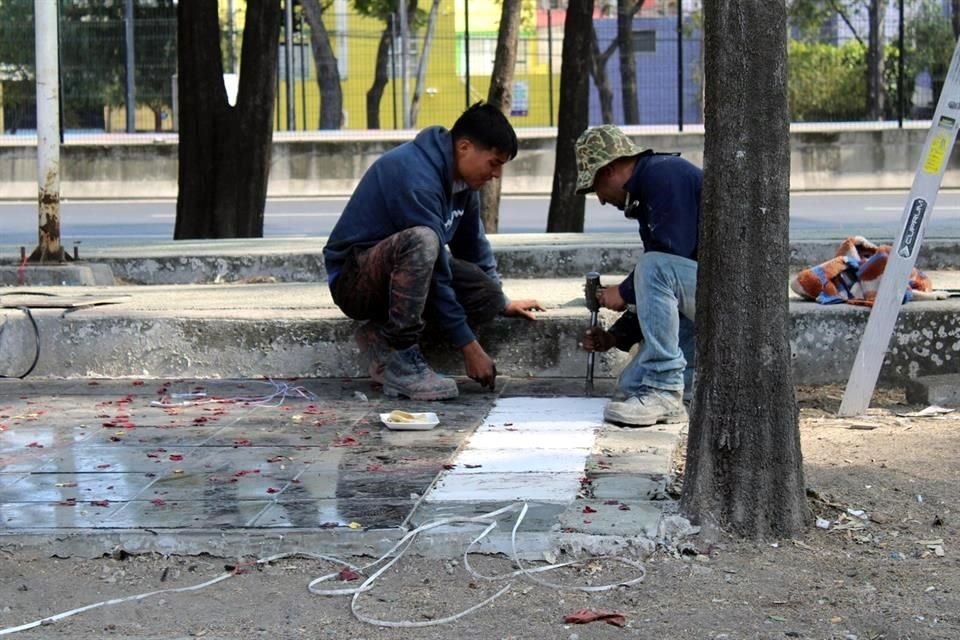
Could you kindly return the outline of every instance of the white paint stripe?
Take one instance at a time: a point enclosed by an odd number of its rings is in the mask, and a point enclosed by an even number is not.
[[[425,496],[426,502],[494,502],[522,500],[544,502],[570,502],[576,497],[595,438],[596,431],[603,425],[602,412],[606,400],[601,398],[537,398],[523,397],[500,399],[453,462],[454,468],[443,473],[437,483]]]

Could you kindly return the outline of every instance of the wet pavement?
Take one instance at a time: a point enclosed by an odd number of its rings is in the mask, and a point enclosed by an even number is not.
[[[356,553],[375,552],[411,529],[436,519],[479,515],[518,501],[528,503],[523,546],[529,553],[539,553],[572,538],[617,537],[648,545],[662,533],[663,517],[677,507],[667,494],[672,457],[685,425],[662,425],[648,429],[624,429],[601,422],[603,398],[613,381],[598,381],[596,397],[584,397],[583,379],[500,379],[493,393],[468,380],[460,380],[461,396],[452,402],[428,403],[385,398],[366,379],[231,380],[0,380],[0,545],[58,547],[69,553],[97,555],[111,550],[220,553],[241,543],[251,553],[267,553],[321,544]],[[381,423],[379,414],[396,409],[437,412],[440,425],[429,431],[391,431]],[[474,533],[479,525],[449,524],[430,533],[438,549]],[[499,550],[493,535],[490,550]]]

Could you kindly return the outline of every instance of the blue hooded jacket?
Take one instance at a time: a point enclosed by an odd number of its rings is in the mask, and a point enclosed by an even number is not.
[[[648,154],[639,157],[631,177],[624,186],[630,200],[636,200],[638,225],[645,252],[662,252],[697,261],[698,249],[698,229],[701,213],[701,198],[703,171],[685,159],[672,154]],[[636,301],[633,272],[619,286],[620,293],[625,302],[633,305]]]
[[[499,283],[495,260],[481,220],[478,192],[468,189],[453,194],[454,165],[452,137],[447,129],[437,126],[424,129],[414,139],[389,151],[376,160],[363,176],[333,229],[323,250],[328,283],[332,287],[351,249],[369,247],[398,232],[414,226],[427,226],[436,233],[442,246],[448,246],[453,257],[474,263]],[[447,251],[441,251],[432,276],[430,298],[442,318],[450,339],[459,349],[476,339],[467,323],[466,313],[458,301],[451,285],[452,277]]]

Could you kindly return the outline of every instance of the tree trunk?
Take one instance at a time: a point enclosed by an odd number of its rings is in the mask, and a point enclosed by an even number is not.
[[[387,20],[387,25],[381,36],[377,51],[373,83],[367,92],[366,97],[367,129],[380,129],[380,102],[388,80],[388,55],[393,45],[392,40],[392,25],[395,18],[392,13]]]
[[[951,0],[951,12],[953,31],[955,39],[960,39],[960,0]]]
[[[374,80],[366,95],[367,129],[380,129],[380,103],[388,78],[387,72],[388,54],[392,45],[392,32],[391,25],[396,15],[391,13],[387,20],[387,25],[381,37],[377,52]],[[409,25],[414,25],[417,14],[417,0],[408,0],[407,7],[407,21]],[[400,65],[406,64],[406,60],[401,60],[398,64],[398,68],[404,68]],[[398,60],[401,52],[394,52],[394,58]]]
[[[784,0],[707,0],[704,4],[706,62],[705,165],[697,295],[697,376],[681,506],[686,514],[704,527],[709,536],[716,526],[749,538],[788,537],[800,532],[808,520],[796,404],[792,382],[788,306],[784,283],[788,281],[789,121],[787,102],[786,13]]]
[[[592,65],[590,67],[590,71],[597,89],[600,105],[602,123],[607,124],[612,124],[614,120],[613,105],[613,93],[606,70],[607,61],[617,46],[618,40],[614,39],[608,46],[607,50],[602,53],[600,51],[596,30],[592,27],[590,40]]]
[[[618,45],[621,80],[621,94],[623,106],[624,124],[630,125],[639,124],[640,120],[638,100],[637,73],[633,43],[633,19],[642,6],[644,0],[618,0],[617,4],[618,38]]]
[[[554,174],[547,226],[547,232],[582,232],[584,227],[584,196],[575,194],[577,171],[574,146],[576,139],[588,126],[589,66],[591,47],[590,40],[593,30],[592,17],[595,0],[570,0],[567,10],[562,53],[558,124]]]
[[[319,130],[341,129],[343,123],[343,95],[337,60],[323,18],[323,9],[317,0],[302,0],[304,15],[311,29],[311,48],[317,71],[317,81],[321,99],[321,105],[319,121]]]
[[[867,56],[867,117],[871,120],[881,120],[884,116],[884,52],[883,19],[885,12],[885,0],[869,0],[868,13],[869,26]]]
[[[241,57],[242,63],[236,107],[229,107],[224,86],[217,2],[213,0],[194,0],[178,3],[179,157],[179,183],[175,239],[261,237],[271,150],[279,33],[281,13],[279,4],[273,0],[248,0]]]
[[[513,99],[512,92],[517,54],[520,23],[521,0],[503,0],[495,57],[487,101],[509,117]],[[501,180],[489,181],[482,189],[480,194],[481,212],[486,232],[496,234],[499,224],[499,209],[501,189]]]
[[[423,87],[425,80],[426,67],[429,60],[429,55],[435,30],[436,20],[440,4],[440,0],[433,0],[431,4],[431,9],[429,14],[425,33],[418,62],[413,95],[411,96],[410,115],[411,126],[415,128],[419,110],[420,102],[422,97]]]

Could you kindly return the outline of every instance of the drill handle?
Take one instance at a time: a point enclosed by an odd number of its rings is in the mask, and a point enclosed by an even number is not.
[[[595,314],[600,308],[599,300],[597,299],[597,295],[601,287],[600,282],[600,275],[597,271],[586,274],[585,295],[585,301],[587,309]]]

